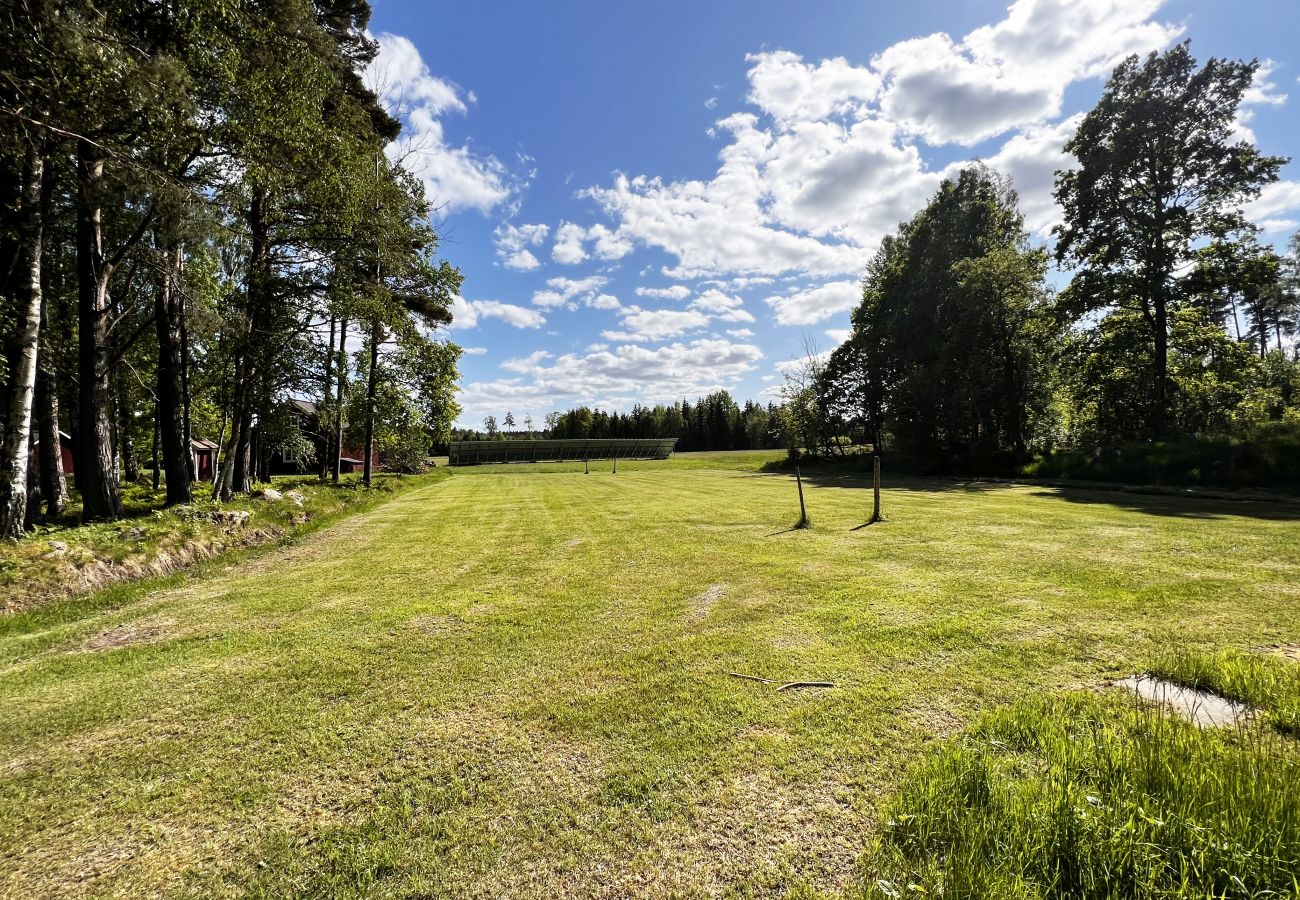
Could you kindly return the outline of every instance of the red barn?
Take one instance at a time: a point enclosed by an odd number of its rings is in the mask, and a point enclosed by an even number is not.
[[[64,473],[70,475],[74,470],[74,463],[71,437],[66,433],[60,430],[60,452]],[[39,449],[40,443],[38,439],[32,443],[29,461],[29,471],[34,472],[39,471]]]

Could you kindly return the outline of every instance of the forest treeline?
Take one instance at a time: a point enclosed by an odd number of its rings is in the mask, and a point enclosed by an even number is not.
[[[265,477],[268,457],[277,448],[301,458],[314,450],[293,419],[289,397],[313,397],[333,449],[315,463],[337,479],[339,447],[365,447],[366,481],[373,447],[400,457],[423,455],[459,413],[454,400],[459,347],[435,337],[462,279],[455,267],[435,259],[437,240],[421,183],[383,151],[401,129],[364,77],[378,49],[365,30],[371,10],[365,0],[279,0],[273,3],[141,3],[128,0],[17,0],[0,13],[0,321],[3,448],[0,452],[0,536],[17,537],[32,518],[61,515],[68,496],[59,452],[61,428],[69,433],[83,521],[113,519],[122,515],[121,482],[140,478],[147,458],[156,480],[164,470],[167,504],[189,503],[200,489],[227,498]],[[219,444],[212,485],[197,485],[192,441],[200,437]]]
[[[562,412],[548,413],[540,431],[534,431],[532,420],[517,423],[512,413],[507,412],[499,424],[495,416],[486,416],[482,429],[453,429],[453,440],[526,439],[540,437],[560,439],[598,438],[677,438],[677,451],[773,449],[792,446],[795,436],[790,430],[781,404],[771,403],[764,405],[747,400],[742,407],[726,390],[718,390],[692,403],[686,400],[651,406],[636,403],[629,412],[609,412],[584,406]]]

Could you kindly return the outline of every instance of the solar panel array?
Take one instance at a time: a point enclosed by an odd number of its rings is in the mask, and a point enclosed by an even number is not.
[[[603,459],[666,459],[672,454],[677,438],[650,438],[646,439],[557,439],[477,441],[452,441],[449,448],[449,464],[455,466],[495,463],[568,461]]]

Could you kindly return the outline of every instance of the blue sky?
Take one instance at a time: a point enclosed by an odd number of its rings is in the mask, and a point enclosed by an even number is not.
[[[978,157],[1014,178],[1031,226],[1044,241],[1056,215],[1050,199],[1051,172],[1067,163],[1059,150],[1118,58],[1190,38],[1196,57],[1259,58],[1267,63],[1237,126],[1267,153],[1299,156],[1300,6],[1293,3],[1132,0],[971,0],[909,4],[830,0],[801,4],[768,0],[676,0],[654,3],[511,0],[454,4],[377,0],[371,26],[383,49],[369,77],[407,126],[392,155],[421,176],[440,209],[443,254],[466,275],[450,336],[463,346],[463,425],[511,411],[517,420],[584,403],[616,410],[728,388],[739,399],[772,397],[780,386],[782,365],[802,353],[807,338],[826,351],[843,339],[860,274],[881,236],[918,210],[949,168]],[[1300,164],[1292,163],[1250,212],[1279,243],[1300,225]]]

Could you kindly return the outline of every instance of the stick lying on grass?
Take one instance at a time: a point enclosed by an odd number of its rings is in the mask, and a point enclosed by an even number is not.
[[[733,677],[765,683],[772,684],[777,684],[778,682],[774,680],[757,676],[750,675],[737,672],[730,672],[729,675]]]
[[[809,687],[832,688],[836,686],[834,682],[822,681],[796,681],[782,684],[775,680],[736,672],[729,672],[729,676],[770,684],[780,684],[776,691]]]

